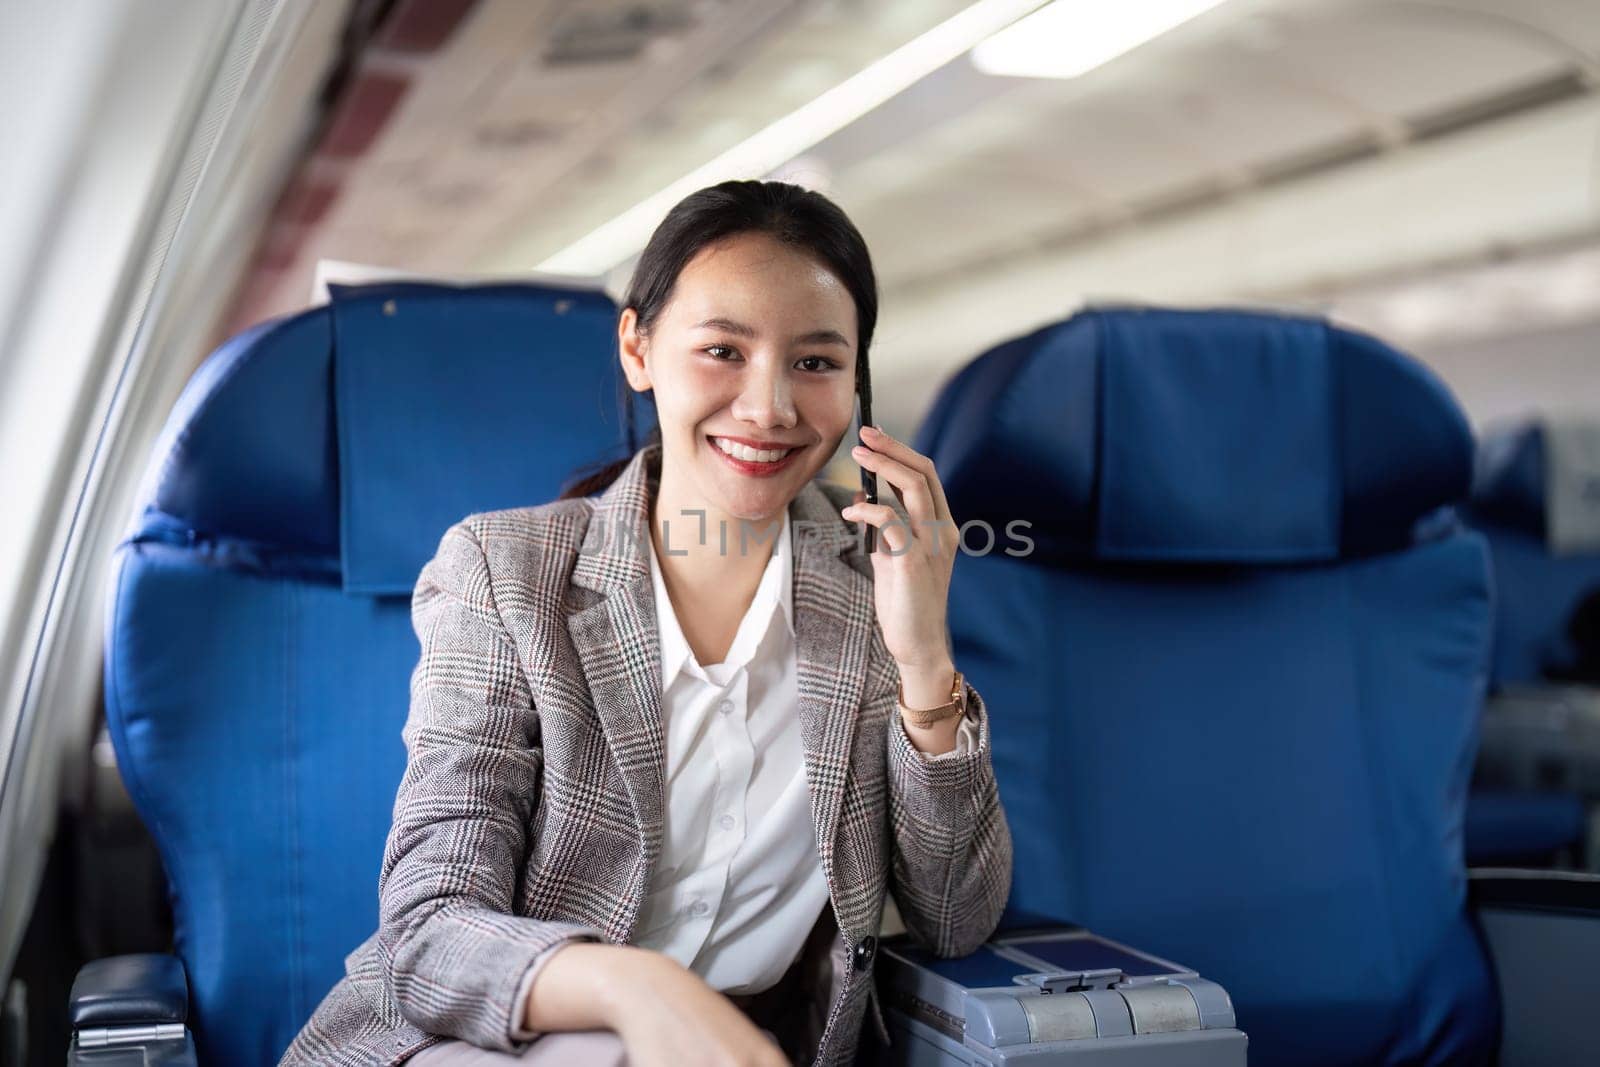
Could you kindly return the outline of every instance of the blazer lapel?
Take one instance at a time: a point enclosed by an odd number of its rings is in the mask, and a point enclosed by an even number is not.
[[[621,942],[629,938],[648,885],[649,875],[660,852],[663,822],[665,753],[660,700],[660,651],[648,561],[649,513],[654,481],[659,478],[659,447],[640,450],[616,481],[601,494],[591,515],[571,578],[571,605],[566,623],[606,741],[628,790],[641,839],[640,858],[607,932]]]
[[[858,895],[844,891],[865,873],[836,870],[835,847],[856,726],[869,667],[875,611],[871,579],[840,554],[855,543],[854,535],[820,487],[814,481],[803,488],[791,505],[796,550],[792,592],[797,651],[798,708],[818,850],[840,927],[849,931],[869,920],[852,905]]]
[[[660,850],[663,830],[665,751],[660,684],[660,646],[648,560],[650,508],[659,479],[660,445],[641,448],[617,480],[598,497],[572,572],[568,628],[609,747],[626,784],[641,837],[641,861],[609,932],[622,941],[630,934]],[[871,657],[874,612],[872,585],[864,556],[854,565],[843,555],[856,539],[820,485],[808,483],[790,504],[795,554],[792,593],[797,655],[798,715],[818,851],[837,913],[841,910],[840,874],[835,867],[835,847],[858,712]],[[839,913],[840,926],[848,929],[865,921],[865,916]]]

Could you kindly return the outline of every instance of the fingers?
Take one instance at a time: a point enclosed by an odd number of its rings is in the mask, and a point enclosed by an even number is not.
[[[935,521],[936,510],[926,477],[919,472],[882,453],[875,452],[865,446],[855,446],[851,455],[863,467],[874,472],[893,486],[903,503],[910,518],[919,526]]]
[[[933,461],[904,442],[900,442],[874,426],[865,426],[860,428],[862,441],[874,452],[892,459],[906,469],[921,475],[928,488],[928,498],[933,509],[933,519],[951,518],[950,503],[944,496],[944,488],[939,481],[939,471],[934,469]],[[906,501],[906,509],[910,511],[910,501]],[[897,491],[900,483],[894,483]],[[877,466],[868,468],[877,471]]]
[[[876,528],[890,555],[895,556],[902,555],[914,546],[916,539],[904,520],[890,506],[883,504],[868,504],[859,502],[842,509],[840,516],[848,520],[864,522]]]
[[[872,440],[874,444],[857,446],[852,449],[852,456],[862,467],[884,477],[893,486],[903,502],[913,544],[923,547],[934,556],[952,555],[959,540],[958,527],[951,515],[943,489],[932,461],[927,457],[873,427],[863,427],[863,438]],[[872,524],[882,529],[897,555],[901,549],[887,525],[896,520],[892,517]],[[864,498],[858,493],[856,497],[858,502]]]

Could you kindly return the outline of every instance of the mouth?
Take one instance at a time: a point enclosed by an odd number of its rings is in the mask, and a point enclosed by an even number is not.
[[[740,473],[757,476],[770,476],[788,467],[805,446],[782,446],[763,448],[753,448],[748,444],[732,438],[707,435],[706,439],[716,454],[731,467]]]

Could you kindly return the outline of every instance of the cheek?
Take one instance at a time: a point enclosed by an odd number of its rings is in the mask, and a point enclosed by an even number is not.
[[[684,419],[699,419],[723,406],[727,401],[721,395],[724,377],[716,373],[717,368],[691,361],[674,363],[658,370],[655,376],[655,398],[658,412]]]
[[[849,426],[855,414],[854,382],[841,376],[825,382],[816,383],[813,388],[805,392],[804,410],[807,421],[828,435],[842,434]]]

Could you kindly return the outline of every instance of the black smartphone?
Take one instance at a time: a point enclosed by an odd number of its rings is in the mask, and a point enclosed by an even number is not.
[[[858,397],[860,418],[857,439],[860,442],[859,428],[872,425],[870,371],[862,374],[858,383]],[[876,504],[878,500],[876,474],[864,467],[860,467],[860,473],[862,489],[865,495],[865,503]],[[876,550],[876,528],[868,523],[865,530],[865,541],[866,551],[870,554]]]

